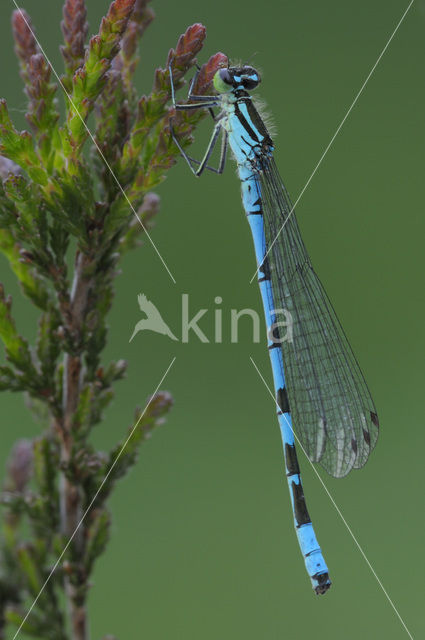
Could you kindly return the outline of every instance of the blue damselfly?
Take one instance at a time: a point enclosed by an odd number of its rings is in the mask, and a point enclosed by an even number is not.
[[[249,94],[260,83],[260,75],[252,66],[244,65],[219,69],[214,77],[215,96],[197,96],[190,93],[197,76],[189,87],[189,104],[176,104],[171,77],[173,105],[178,110],[205,108],[211,111],[216,125],[202,161],[197,161],[187,156],[171,129],[174,140],[193,173],[199,177],[207,167],[220,174],[224,168],[228,144],[235,158],[242,189],[243,204],[252,232],[258,269],[257,273],[267,327],[275,329],[268,332],[268,346],[272,367],[279,421],[283,442],[286,470],[298,540],[314,590],[319,594],[325,593],[331,585],[328,570],[314,532],[305,501],[292,425],[301,447],[312,462],[319,462],[333,477],[344,477],[351,469],[363,467],[377,439],[379,423],[375,407],[362,373],[333,308],[313,267],[302,239],[292,205],[273,158],[274,144]],[[282,340],[277,325],[279,321],[278,313],[283,309],[290,313],[292,320],[292,340]],[[206,164],[221,133],[223,137],[219,167],[215,169]],[[214,116],[213,107],[219,107],[219,114]]]

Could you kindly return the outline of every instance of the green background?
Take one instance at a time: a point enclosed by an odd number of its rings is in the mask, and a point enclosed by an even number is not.
[[[120,484],[112,500],[113,528],[108,552],[97,564],[90,601],[92,637],[99,640],[107,631],[122,639],[305,639],[404,638],[407,634],[303,454],[300,458],[309,509],[333,579],[333,589],[323,598],[312,593],[294,534],[274,404],[249,360],[251,355],[271,385],[271,375],[263,330],[261,344],[253,344],[248,321],[237,344],[230,344],[228,324],[231,308],[261,308],[257,286],[248,284],[255,267],[249,231],[240,202],[239,185],[231,162],[223,176],[207,175],[196,181],[180,161],[159,190],[162,206],[152,236],[178,283],[174,285],[148,242],[126,258],[116,283],[117,294],[110,320],[110,343],[105,357],[129,360],[128,378],[117,387],[116,400],[93,437],[105,449],[121,438],[131,422],[135,405],[144,406],[173,357],[177,358],[163,386],[172,392],[176,404],[168,420],[143,447],[137,468]],[[424,242],[425,1],[416,1],[297,207],[300,226],[315,265],[331,297],[362,366],[375,399],[381,422],[381,438],[366,467],[339,482],[318,471],[415,639],[424,636],[424,459]],[[218,50],[260,66],[264,78],[259,93],[266,99],[276,124],[277,162],[294,201],[297,197],[408,4],[400,0],[242,2],[242,0],[155,2],[156,20],[145,35],[137,81],[141,93],[149,91],[154,67],[164,64],[167,52],[188,25],[202,21],[208,28],[207,44],[198,59],[201,63]],[[190,293],[190,310],[210,309],[200,326],[212,339],[214,296],[221,296],[224,321],[223,344],[202,344],[193,334],[188,344],[175,343],[163,336],[145,332],[127,342],[140,315],[136,297],[141,291],[153,300],[175,333],[180,336],[180,294]],[[25,106],[9,27],[12,0],[2,0],[0,7],[1,96],[6,97],[17,126],[23,127]],[[40,39],[54,65],[61,70],[59,50],[61,1],[25,0]],[[19,395],[2,395],[2,465],[15,438],[38,433]],[[32,338],[37,317],[22,298],[3,260],[0,275],[12,297],[20,329]],[[91,34],[108,4],[107,0],[88,0]],[[195,148],[198,156],[209,135],[210,123],[204,122]]]

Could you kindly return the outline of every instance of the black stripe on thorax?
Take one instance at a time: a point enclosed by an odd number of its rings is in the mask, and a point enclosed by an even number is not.
[[[235,115],[238,119],[242,127],[246,130],[249,135],[251,139],[259,143],[260,141],[255,131],[250,125],[241,111],[239,105],[239,101],[234,103]],[[246,105],[248,112],[251,117],[252,121],[257,124],[255,119],[252,115],[250,107],[253,107],[251,100],[239,100]],[[255,113],[259,119],[258,114],[254,108]]]
[[[235,107],[235,114],[238,118],[241,124],[253,139],[259,142],[258,137],[243,115],[240,110],[240,104],[245,104],[251,121],[256,129],[263,138],[262,144],[266,144],[268,146],[273,146],[273,142],[267,129],[250,96],[245,92],[238,92],[237,101],[234,103]]]

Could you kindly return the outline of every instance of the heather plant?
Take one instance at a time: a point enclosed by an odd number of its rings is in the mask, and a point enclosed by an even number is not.
[[[170,64],[176,88],[183,86],[185,73],[194,66],[205,37],[205,28],[198,23],[188,28],[168,54],[164,67],[156,69],[151,94],[140,97],[132,80],[139,58],[139,40],[155,16],[146,0],[114,0],[102,20],[97,34],[88,40],[85,0],[64,0],[62,25],[64,70],[61,76],[56,76],[37,41],[29,15],[22,9],[13,12],[12,23],[16,52],[27,99],[26,117],[30,131],[18,131],[10,118],[5,100],[0,100],[0,247],[26,296],[39,312],[36,344],[32,344],[17,331],[10,297],[0,286],[0,334],[7,359],[0,365],[0,389],[23,393],[40,429],[34,440],[17,440],[9,458],[2,493],[2,535],[0,545],[0,639],[10,632],[50,640],[86,640],[89,636],[87,597],[94,565],[107,546],[111,517],[107,504],[115,485],[137,461],[140,444],[164,418],[173,403],[169,393],[159,390],[136,415],[128,433],[123,427],[122,440],[109,452],[96,451],[89,436],[112,399],[114,384],[125,376],[126,362],[103,362],[102,353],[108,338],[107,315],[113,301],[117,266],[124,253],[138,246],[159,212],[159,198],[152,190],[160,184],[179,154],[170,134],[170,116],[175,132],[184,148],[191,143],[194,128],[204,116],[203,111],[175,112],[170,103]],[[193,93],[202,94],[212,92],[211,81],[217,68],[227,63],[224,54],[216,54],[200,70]],[[64,100],[63,119],[57,105]]]

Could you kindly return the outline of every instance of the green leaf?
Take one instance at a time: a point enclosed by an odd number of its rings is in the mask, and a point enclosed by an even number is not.
[[[0,229],[0,251],[8,258],[10,266],[17,277],[24,292],[34,303],[40,309],[46,310],[49,302],[49,292],[45,284],[38,275],[36,271],[28,264],[22,256],[20,251],[21,247],[17,244],[11,232],[7,229]]]
[[[18,334],[14,321],[11,315],[11,299],[5,297],[3,285],[0,284],[0,336],[5,346],[7,357],[17,368],[25,373],[29,376],[37,376],[32,360],[27,341],[23,337]]]
[[[23,168],[34,182],[45,187],[48,183],[48,176],[34,147],[34,140],[29,132],[25,131],[19,132],[15,129],[9,116],[7,109],[6,100],[0,99],[0,153],[16,163]]]
[[[46,388],[46,395],[49,390],[52,395],[54,393],[55,379],[55,373],[57,362],[61,352],[61,343],[58,337],[57,332],[61,322],[61,319],[57,311],[52,306],[49,311],[41,315],[39,321],[39,328],[37,340],[37,349],[36,351],[40,367],[42,382],[41,384]]]
[[[6,366],[2,365],[0,368],[0,391],[6,390],[13,391],[25,391],[25,384],[15,374],[12,369]]]
[[[104,552],[109,540],[110,532],[110,514],[104,509],[97,509],[91,513],[91,523],[87,530],[86,549],[85,554],[84,565],[87,572],[87,576],[91,574],[96,559]]]
[[[46,630],[45,626],[45,622],[42,616],[33,610],[30,616],[26,619],[27,610],[23,611],[22,609],[13,606],[7,608],[5,614],[5,619],[7,623],[18,628],[22,628],[22,632],[39,640],[43,637]]]
[[[37,488],[41,496],[45,497],[49,502],[56,503],[58,497],[57,486],[58,466],[59,462],[58,455],[53,443],[46,437],[42,437],[35,440],[33,445],[34,463],[34,476]],[[53,506],[57,507],[57,503]]]
[[[16,211],[18,215],[16,227],[20,237],[33,246],[36,246],[42,249],[41,241],[40,224],[45,224],[43,220],[43,211],[40,205],[40,193],[34,185],[23,175],[10,174],[3,183],[4,190],[7,197],[15,206]]]
[[[22,572],[25,577],[27,584],[29,590],[34,597],[38,596],[43,585],[43,579],[40,575],[38,561],[33,548],[29,545],[21,545],[17,550],[17,554],[18,562]]]
[[[91,418],[92,416],[92,410],[94,391],[94,386],[91,384],[87,384],[81,391],[79,395],[79,401],[75,412],[72,419],[72,429],[76,440],[84,440],[88,433],[92,422]]]

